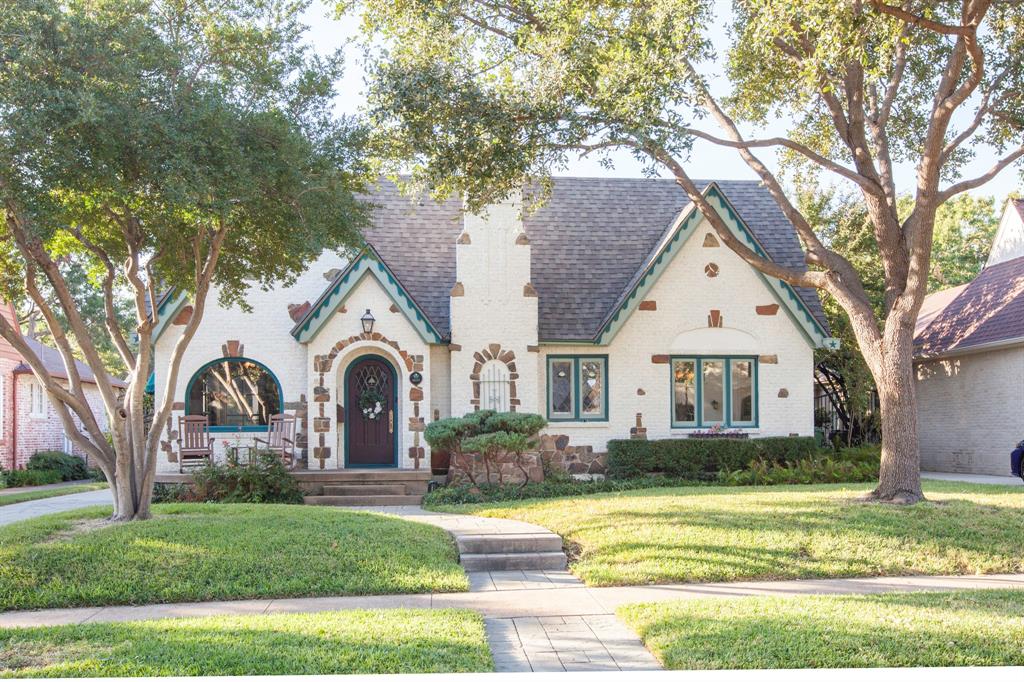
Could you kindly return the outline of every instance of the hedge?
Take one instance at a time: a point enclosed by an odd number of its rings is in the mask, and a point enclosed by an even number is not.
[[[692,480],[714,480],[720,472],[746,469],[752,461],[758,460],[769,463],[795,462],[817,454],[819,449],[813,437],[771,437],[751,439],[738,439],[718,438],[712,439],[614,440],[608,442],[608,473],[613,477],[628,478],[658,473],[671,477]]]
[[[75,481],[89,478],[86,463],[82,458],[59,451],[37,451],[29,460],[26,468],[30,470],[43,471],[55,471],[59,472],[63,481]]]

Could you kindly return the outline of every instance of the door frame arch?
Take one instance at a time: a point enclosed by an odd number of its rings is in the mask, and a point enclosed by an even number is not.
[[[396,420],[395,428],[392,434],[392,462],[388,464],[366,464],[355,467],[361,469],[369,469],[398,468],[399,434],[400,415],[399,413],[398,388],[399,375],[391,359],[383,354],[372,352],[368,352],[358,355],[350,360],[344,371],[340,392],[344,400],[343,406],[345,422],[344,427],[344,452],[343,461],[345,470],[350,468],[350,446],[351,420],[355,412],[356,406],[349,405],[348,395],[349,377],[351,370],[367,359],[375,359],[382,362],[389,370],[392,380],[392,402]]]

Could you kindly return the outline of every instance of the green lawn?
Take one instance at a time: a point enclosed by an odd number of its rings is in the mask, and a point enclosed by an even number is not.
[[[0,630],[0,677],[83,677],[252,675],[367,674],[484,672],[493,670],[481,616],[464,610],[375,610],[276,615],[213,617],[34,628],[22,630]]]
[[[895,593],[865,596],[828,596],[709,599],[624,606],[617,613],[633,628],[668,669],[730,669],[959,666],[1024,666],[1024,590],[970,590],[946,593]]]
[[[543,525],[564,537],[573,555],[572,570],[589,585],[601,585],[852,576],[1024,572],[1024,496],[1019,488],[938,482],[924,483],[929,501],[908,507],[857,502],[856,498],[870,489],[868,484],[754,487],[688,487],[644,490],[579,497],[453,507],[449,510],[518,519]]]
[[[111,525],[104,521],[111,508],[99,507],[40,518],[0,528],[0,610],[57,607],[297,596],[440,592],[467,590],[467,580],[458,562],[454,544],[442,529],[395,518],[331,508],[288,505],[200,504],[157,504],[153,520]]]
[[[76,485],[36,490],[28,490],[20,492],[4,494],[0,494],[0,507],[13,504],[35,500],[44,499],[66,495],[103,489],[108,487],[107,483],[88,483]]]

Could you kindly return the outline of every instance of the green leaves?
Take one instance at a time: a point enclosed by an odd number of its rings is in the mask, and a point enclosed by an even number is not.
[[[15,0],[0,10],[0,32],[8,37],[0,47],[0,111],[5,125],[0,140],[0,196],[10,210],[19,210],[35,236],[56,251],[94,258],[67,230],[78,230],[120,265],[132,250],[152,257],[153,275],[163,284],[194,291],[196,258],[204,255],[209,234],[225,226],[229,232],[215,280],[225,300],[241,300],[247,279],[266,285],[276,279],[290,279],[319,251],[357,244],[365,212],[352,195],[362,187],[362,130],[332,113],[333,85],[341,70],[338,56],[317,57],[305,41],[301,17],[309,2],[220,0],[214,2],[90,0]]]

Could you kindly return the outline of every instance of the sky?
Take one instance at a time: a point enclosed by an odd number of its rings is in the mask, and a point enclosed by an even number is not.
[[[310,29],[310,38],[318,51],[330,52],[344,46],[346,56],[344,77],[339,85],[338,111],[347,114],[358,114],[365,103],[364,71],[359,49],[349,41],[357,35],[357,18],[353,16],[335,19],[324,0],[314,0],[306,16]],[[694,145],[689,158],[684,165],[692,177],[705,179],[738,180],[758,179],[735,150],[726,149],[698,140]],[[614,167],[610,169],[600,165],[596,157],[572,160],[566,170],[557,174],[575,176],[642,177],[643,165],[624,150],[611,154]],[[1009,193],[1022,191],[1021,174],[1011,166],[993,180],[972,192],[976,196],[995,196],[998,209]],[[991,150],[983,150],[965,171],[965,177],[972,177],[986,171],[999,157]],[[915,182],[913,164],[900,164],[897,169],[897,190],[909,193]],[[759,137],[785,134],[787,121],[781,119],[767,129],[743,131],[746,136]],[[725,37],[724,27],[729,11],[729,0],[718,0],[716,28]],[[717,95],[725,94],[727,87],[725,79],[719,75],[711,79],[712,92]],[[774,152],[760,149],[757,154],[771,169],[776,167]],[[710,123],[709,132],[720,134]],[[661,172],[662,177],[671,177],[667,172]]]

